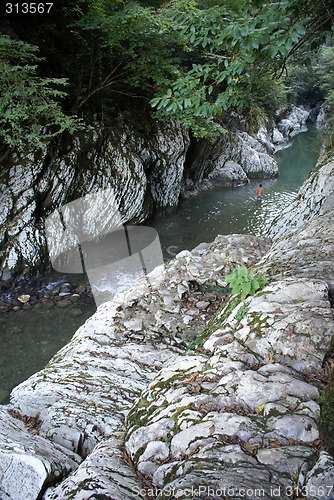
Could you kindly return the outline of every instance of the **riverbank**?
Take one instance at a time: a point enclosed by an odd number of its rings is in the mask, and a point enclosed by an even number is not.
[[[331,364],[331,343],[334,326],[329,284],[334,274],[333,204],[329,203],[306,222],[274,240],[244,235],[219,236],[212,244],[201,245],[192,251],[181,252],[174,260],[137,282],[136,287],[117,295],[113,301],[103,304],[44,369],[13,390],[10,403],[1,409],[1,454],[4,467],[1,488],[9,498],[37,498],[45,489],[44,499],[94,498],[98,495],[115,498],[141,498],[148,494],[154,497],[187,498],[189,488],[194,488],[202,499],[208,495],[207,488],[231,498],[240,498],[241,490],[248,491],[246,498],[289,499],[297,490],[314,499],[333,484],[334,460],[324,451],[319,429],[319,395],[327,382]],[[261,291],[243,301],[237,296],[224,299],[226,274],[242,263],[267,276],[268,282]],[[321,191],[324,175],[334,177],[334,161],[329,158],[306,182],[303,189],[312,183],[313,193]]]
[[[303,108],[292,107],[277,118],[278,122],[254,132],[244,120],[236,115],[225,126],[230,132],[214,142],[198,140],[190,137],[189,132],[175,123],[151,123],[144,136],[138,135],[138,131],[129,129],[115,130],[106,133],[97,126],[94,130],[59,143],[52,141],[41,150],[11,155],[8,151],[1,159],[0,182],[0,249],[1,257],[0,278],[7,280],[14,276],[30,275],[45,271],[49,265],[45,231],[45,221],[69,202],[82,197],[83,193],[93,193],[108,188],[112,189],[120,210],[121,222],[135,224],[144,222],[153,215],[169,213],[177,207],[181,198],[215,185],[226,186],[247,184],[250,179],[276,178],[279,172],[273,154],[277,148],[284,147],[294,133],[302,130],[311,112]],[[62,244],[68,240],[64,237]]]
[[[149,222],[158,232],[165,260],[169,260],[184,249],[191,250],[202,241],[213,241],[217,234],[242,233],[257,235],[265,234],[272,220],[290,204],[307,175],[315,167],[318,156],[319,145],[315,128],[310,126],[308,131],[300,134],[293,138],[291,147],[278,152],[275,156],[279,166],[280,176],[274,180],[266,179],[262,181],[265,191],[265,197],[261,205],[254,202],[254,195],[257,185],[256,181],[251,181],[247,185],[236,188],[221,188],[201,193],[198,197],[186,199],[174,213]],[[23,309],[16,312],[5,312],[0,315],[0,327],[2,331],[0,338],[0,349],[3,361],[0,372],[0,401],[7,404],[11,389],[43,367],[58,350],[69,341],[79,326],[96,309],[85,275],[64,275],[54,272],[48,276],[31,282],[25,279],[15,282],[16,287],[13,291],[9,282],[3,282],[6,288],[5,303],[5,310],[19,306]],[[7,302],[9,298],[14,299],[21,295],[31,295],[27,305]],[[131,276],[122,276],[122,284],[127,283],[131,286]],[[84,286],[84,291],[79,291],[80,299],[76,298],[78,286]],[[30,307],[36,299],[44,302]],[[114,279],[109,284],[110,290],[114,290]],[[69,292],[60,290],[62,286],[69,288]]]

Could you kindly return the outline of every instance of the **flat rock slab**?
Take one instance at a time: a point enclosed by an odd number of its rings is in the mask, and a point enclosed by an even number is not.
[[[82,460],[79,456],[39,436],[30,434],[22,421],[11,416],[4,408],[0,407],[0,499],[31,500],[38,498],[47,485],[60,480],[76,469]]]

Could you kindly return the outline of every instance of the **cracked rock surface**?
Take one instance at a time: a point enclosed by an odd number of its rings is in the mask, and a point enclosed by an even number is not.
[[[149,276],[138,281],[136,286],[102,305],[46,367],[13,390],[9,404],[2,408],[0,416],[1,499],[17,499],[16,492],[23,482],[25,499],[96,499],[173,498],[207,498],[290,499],[300,491],[307,498],[333,498],[334,460],[323,450],[319,435],[320,393],[326,382],[325,360],[333,337],[334,321],[330,300],[333,277],[334,228],[331,223],[334,210],[330,207],[272,242],[267,238],[238,235],[219,236],[213,243],[200,245],[191,252],[184,251],[168,264],[155,269]],[[227,296],[225,277],[235,266],[253,266],[254,273],[266,273],[269,280],[263,289],[242,301],[239,295]],[[22,469],[28,481],[22,481]],[[320,494],[327,487],[328,496]]]

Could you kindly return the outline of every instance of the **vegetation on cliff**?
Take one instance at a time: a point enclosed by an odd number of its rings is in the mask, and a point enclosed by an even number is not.
[[[331,38],[333,0],[326,0],[317,2],[292,0],[260,2],[256,0],[251,2],[223,0],[175,0],[168,2],[157,0],[143,0],[136,2],[117,0],[62,0],[53,4],[48,12],[26,12],[17,4],[4,4],[5,15],[0,25],[1,87],[2,91],[0,133],[1,140],[12,147],[22,147],[23,143],[42,140],[67,129],[71,132],[82,125],[78,117],[83,117],[86,123],[99,120],[105,126],[112,126],[115,117],[122,114],[128,121],[154,107],[156,118],[173,119],[192,129],[196,136],[214,136],[223,132],[222,121],[225,113],[234,110],[256,120],[270,116],[285,99],[285,90],[280,79],[297,56],[307,62],[320,45],[326,43],[320,54],[318,76],[315,92],[325,93],[329,103],[333,104],[333,88],[325,65],[333,65]]]

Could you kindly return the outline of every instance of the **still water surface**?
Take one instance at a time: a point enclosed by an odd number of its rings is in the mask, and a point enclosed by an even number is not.
[[[319,156],[320,144],[314,125],[309,130],[294,137],[292,145],[276,153],[275,157],[278,163],[280,174],[277,179],[261,180],[265,193],[262,203],[255,202],[255,192],[259,181],[253,181],[247,185],[230,189],[218,189],[201,193],[198,197],[185,200],[175,213],[170,216],[156,220],[151,224],[158,230],[164,253],[166,257],[184,249],[191,249],[201,242],[210,242],[219,234],[242,233],[257,235],[263,234],[270,223],[292,201],[309,173],[314,167]]]
[[[259,204],[253,200],[258,181],[245,186],[232,189],[217,189],[202,193],[198,197],[185,200],[176,212],[166,217],[153,220],[149,225],[157,229],[163,249],[164,256],[167,260],[183,249],[191,249],[203,241],[211,241],[219,234],[240,233],[263,234],[270,223],[292,200],[310,171],[314,168],[319,154],[320,146],[315,128],[311,127],[307,132],[297,135],[289,148],[279,151],[276,155],[280,174],[278,178],[262,181],[265,192],[263,202]],[[11,389],[43,367],[56,352],[70,340],[76,330],[96,309],[92,299],[80,307],[81,314],[73,318],[68,310],[55,307],[48,309],[44,307],[24,311],[4,313],[0,317],[0,403],[7,403]],[[61,281],[67,281],[65,276]]]

